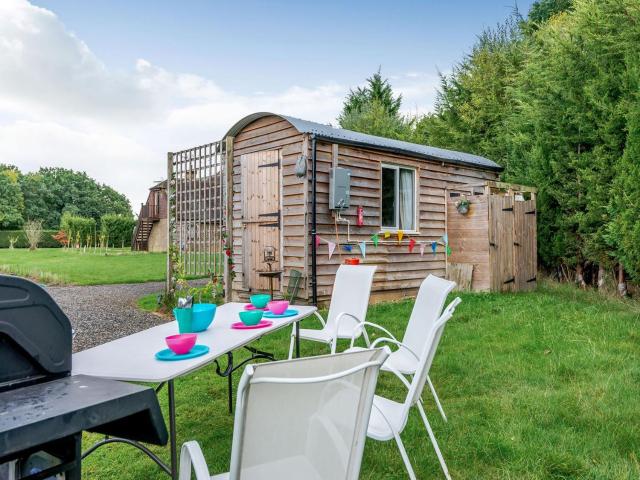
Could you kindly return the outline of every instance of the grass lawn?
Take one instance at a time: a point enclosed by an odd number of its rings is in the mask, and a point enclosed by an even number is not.
[[[580,291],[568,286],[545,284],[536,292],[523,294],[462,294],[463,302],[447,326],[430,374],[450,421],[443,422],[427,389],[423,396],[429,418],[454,479],[639,479],[640,425],[638,421],[640,390],[640,308],[636,303],[604,299],[596,293]],[[228,470],[233,421],[226,411],[226,381],[216,376],[213,367],[208,367],[176,382],[178,437],[179,444],[191,439],[200,441],[212,474]],[[121,444],[103,447],[83,462],[84,479],[166,479],[153,463],[136,450]],[[413,411],[402,437],[419,478],[444,478],[417,411]],[[404,466],[394,442],[382,443],[367,439],[361,474],[361,479],[406,479]],[[371,306],[368,318],[385,326],[397,335],[402,335],[412,304],[408,301]],[[278,358],[286,357],[289,329],[260,339],[259,348],[276,352]],[[391,398],[404,399],[403,387],[389,374],[381,373],[378,390]],[[322,345],[303,342],[302,355],[326,353]],[[306,319],[302,326],[316,328],[317,321]],[[167,449],[152,448],[167,460]],[[98,436],[86,435],[85,447]],[[159,395],[166,413],[166,394]]]
[[[48,284],[64,284],[87,285],[127,283],[133,283],[164,280],[166,268],[166,253],[133,252],[129,249],[110,249],[108,254],[78,251],[73,249],[50,248],[33,251],[26,249],[0,249],[0,272],[29,277]]]

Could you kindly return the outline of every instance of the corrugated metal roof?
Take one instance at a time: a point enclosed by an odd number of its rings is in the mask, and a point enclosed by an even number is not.
[[[229,130],[225,136],[234,136],[250,123],[260,118],[273,115],[278,116],[288,121],[301,133],[315,134],[317,137],[339,143],[368,147],[381,150],[404,154],[415,157],[443,161],[448,163],[468,165],[484,168],[496,171],[502,171],[502,167],[490,159],[477,155],[418,144],[371,135],[343,129],[284,115],[265,112],[259,112],[247,116],[240,120]]]

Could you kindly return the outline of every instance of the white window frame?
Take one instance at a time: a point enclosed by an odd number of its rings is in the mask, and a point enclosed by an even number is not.
[[[414,180],[414,223],[414,228],[409,230],[401,229],[406,233],[418,233],[418,223],[417,219],[418,215],[418,204],[417,200],[418,196],[418,177],[416,168],[404,165],[381,163],[380,192],[380,217],[381,233],[385,231],[390,232],[396,232],[400,230],[399,226],[400,220],[400,201],[399,197],[400,183],[400,177],[399,170],[403,169],[412,171]],[[395,217],[397,222],[395,226],[386,226],[382,225],[382,170],[383,168],[394,170],[396,170],[395,181]]]

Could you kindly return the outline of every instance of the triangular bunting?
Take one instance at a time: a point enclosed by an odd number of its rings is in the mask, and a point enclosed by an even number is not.
[[[327,241],[328,247],[328,254],[329,260],[330,260],[335,250],[336,246],[335,242]]]
[[[319,246],[321,242],[321,237],[317,235],[315,237],[315,242],[316,248],[319,247]]]
[[[389,231],[385,231],[383,235],[385,237],[383,238],[388,238],[390,237],[390,233]]]
[[[344,245],[343,248],[346,252],[351,252],[352,250],[352,245]]]
[[[419,247],[420,255],[421,256],[425,255],[424,254],[425,249],[426,245],[423,243],[421,243]]]
[[[446,247],[446,250],[447,256],[450,256],[452,252],[450,247],[449,246],[448,244]]]
[[[415,246],[416,242],[412,237],[409,241],[409,247],[408,245],[409,251],[411,254]]]
[[[363,242],[359,242],[358,245],[360,249],[363,259],[366,258],[366,242],[362,241]]]
[[[404,232],[402,230],[398,230],[397,233],[398,243],[400,244],[404,235]]]
[[[437,247],[437,242],[435,241],[434,240],[431,244],[431,249],[434,256],[436,255]]]
[[[443,243],[446,245],[448,245],[448,235],[445,233],[442,237]]]
[[[371,237],[371,239],[375,247],[379,246],[378,245],[379,240],[379,236],[377,234],[373,234]]]

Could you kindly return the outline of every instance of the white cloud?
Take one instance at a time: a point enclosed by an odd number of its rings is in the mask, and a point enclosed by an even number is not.
[[[134,208],[145,199],[147,187],[164,175],[166,152],[219,139],[235,121],[252,112],[271,111],[322,122],[334,122],[349,86],[334,83],[308,88],[294,85],[281,92],[258,91],[244,94],[225,91],[211,79],[188,73],[173,73],[140,58],[129,72],[113,72],[97,58],[83,41],[67,30],[54,13],[21,0],[0,0],[0,157],[3,163],[14,163],[27,172],[43,166],[61,166],[84,171],[101,182],[107,183],[128,196]],[[398,76],[393,85],[404,95],[406,109],[414,113],[431,108],[437,76],[411,72]]]

